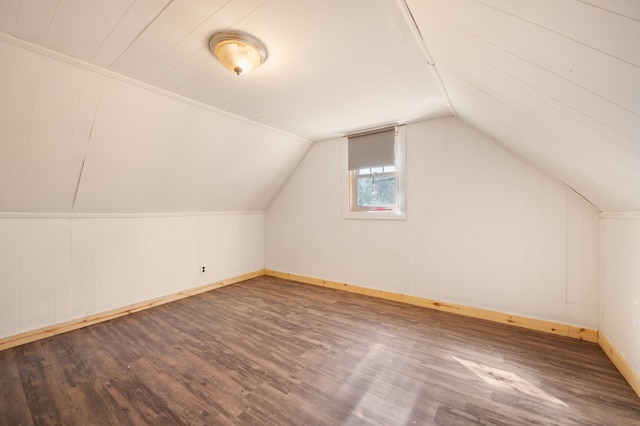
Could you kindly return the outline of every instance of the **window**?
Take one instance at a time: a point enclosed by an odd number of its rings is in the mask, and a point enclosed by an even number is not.
[[[405,155],[404,130],[403,126],[382,130],[354,135],[348,137],[345,151],[346,159],[346,174],[343,185],[346,198],[344,213],[344,218],[389,219],[405,219],[404,171]]]
[[[385,211],[394,210],[396,205],[397,189],[396,169],[395,165],[388,165],[366,168],[362,168],[350,171],[350,190],[351,194],[350,207],[352,211]]]

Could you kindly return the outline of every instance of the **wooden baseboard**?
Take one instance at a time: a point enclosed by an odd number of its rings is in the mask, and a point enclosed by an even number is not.
[[[491,321],[534,330],[570,337],[595,343],[598,343],[598,330],[584,328],[542,320],[461,305],[447,303],[425,298],[386,291],[367,288],[345,283],[331,281],[271,270],[265,270],[265,275],[346,291],[415,305]]]
[[[617,350],[606,336],[601,333],[598,339],[598,343],[603,350],[638,395],[640,397],[640,376],[630,365],[622,354]]]
[[[151,300],[143,302],[74,320],[0,339],[0,351],[13,347],[57,335],[88,326],[168,303],[198,294],[229,285],[264,275],[264,269],[215,282]]]
[[[158,298],[109,311],[0,339],[0,351],[116,318],[219,288],[264,275],[276,277],[365,295],[468,316],[558,335],[566,336],[599,344],[603,350],[640,397],[640,375],[629,365],[624,357],[611,343],[608,338],[596,330],[578,327],[478,308],[436,301],[431,299],[363,287],[349,284],[271,270],[264,269],[212,283]]]

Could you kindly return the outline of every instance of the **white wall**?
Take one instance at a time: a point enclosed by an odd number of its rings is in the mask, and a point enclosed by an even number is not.
[[[95,217],[9,216],[0,216],[0,339],[9,336],[121,307],[262,269],[264,264],[264,213],[240,213],[191,215]],[[207,267],[203,275],[199,269],[202,264]]]
[[[24,43],[11,45],[0,36],[0,212],[59,213],[142,213],[230,211],[262,211],[266,208],[311,144],[306,140],[176,96],[118,75]]]
[[[407,217],[406,221],[350,220],[342,218],[342,138],[315,143],[267,212],[265,268],[440,300],[592,328],[599,328],[599,219],[595,210],[566,187],[518,159],[488,138],[454,118],[446,118],[407,125]]]
[[[628,215],[603,214],[603,234],[602,253],[603,275],[602,332],[636,372],[640,372],[640,212]]]

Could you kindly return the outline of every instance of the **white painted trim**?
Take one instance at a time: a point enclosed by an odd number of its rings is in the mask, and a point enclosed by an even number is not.
[[[123,75],[60,53],[4,33],[0,33],[0,42],[4,42],[47,57],[99,74],[105,77],[112,78],[141,88],[172,99],[243,123],[249,125],[293,138],[303,142],[311,142],[311,140],[284,131],[214,107],[177,94]]]
[[[640,211],[604,211],[599,213],[599,216],[604,219],[611,219],[632,220],[640,220]]]
[[[0,219],[75,219],[130,218],[147,218],[170,217],[210,216],[221,216],[226,215],[230,216],[245,215],[264,215],[265,211],[214,211],[210,212],[172,212],[150,213],[39,213],[17,212],[0,212]]]

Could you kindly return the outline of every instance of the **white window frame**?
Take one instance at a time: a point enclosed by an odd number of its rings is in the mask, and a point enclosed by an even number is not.
[[[397,191],[396,206],[391,210],[378,211],[368,210],[351,210],[351,181],[348,163],[348,141],[346,137],[344,138],[343,149],[342,185],[343,213],[343,219],[367,219],[406,220],[406,130],[405,126],[398,126],[397,129],[395,153],[396,179]]]

